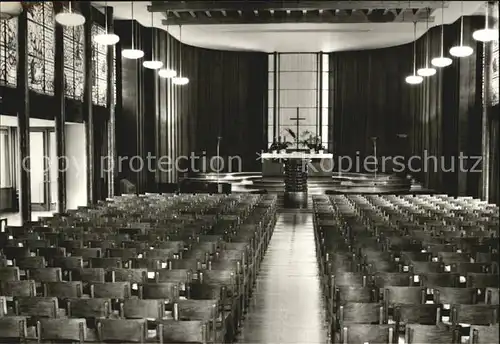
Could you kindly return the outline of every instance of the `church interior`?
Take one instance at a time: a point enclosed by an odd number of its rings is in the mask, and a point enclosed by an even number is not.
[[[253,0],[169,1],[0,1],[0,343],[69,343],[414,344],[429,343],[486,344],[499,343],[499,140],[499,1],[357,1]]]

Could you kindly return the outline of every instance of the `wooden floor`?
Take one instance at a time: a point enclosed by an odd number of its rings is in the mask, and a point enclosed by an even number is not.
[[[312,212],[287,211],[280,212],[271,242],[263,262],[252,299],[252,304],[244,322],[242,331],[239,337],[238,343],[309,343],[314,344],[327,342],[327,331],[325,325],[325,314],[323,300],[321,294],[315,248]]]

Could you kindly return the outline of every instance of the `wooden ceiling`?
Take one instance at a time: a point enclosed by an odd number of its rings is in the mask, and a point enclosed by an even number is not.
[[[387,23],[425,21],[433,22],[434,18],[432,14],[435,9],[441,7],[443,2],[446,9],[449,5],[449,1],[312,1],[298,0],[294,1],[276,0],[259,1],[255,0],[224,1],[219,0],[212,1],[155,1],[147,8],[151,12],[159,12],[164,14],[163,24],[176,25],[238,24],[307,23]]]

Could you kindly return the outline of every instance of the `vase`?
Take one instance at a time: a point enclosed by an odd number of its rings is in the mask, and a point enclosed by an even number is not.
[[[324,154],[324,150],[318,150],[318,154]]]

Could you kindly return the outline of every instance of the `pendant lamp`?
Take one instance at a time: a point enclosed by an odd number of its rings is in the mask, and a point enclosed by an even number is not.
[[[154,57],[154,12],[151,12],[151,59],[143,62],[143,66],[146,68],[151,69],[155,69],[153,70],[159,69],[163,67],[163,62],[159,60],[155,60]]]
[[[118,43],[120,39],[119,36],[113,33],[109,33],[108,30],[108,17],[106,14],[107,4],[107,0],[105,3],[105,28],[106,32],[101,34],[99,34],[93,37],[94,42],[101,45],[114,45]]]
[[[167,59],[165,68],[160,69],[158,73],[159,77],[164,78],[173,78],[177,76],[177,72],[172,68],[171,69],[170,60],[171,62],[170,55],[170,51],[171,53],[169,42],[171,39],[169,36],[166,41],[166,52],[167,56],[166,59]],[[167,35],[170,36],[169,31],[169,26],[167,21],[167,25],[166,32],[167,30]],[[168,11],[167,13],[167,19],[168,17]]]
[[[86,20],[85,19],[85,18],[82,14],[76,13],[72,11],[72,1],[68,1],[69,7],[69,11],[67,12],[62,12],[58,13],[55,17],[55,21],[61,25],[71,27],[79,26],[84,24]]]
[[[464,24],[463,5],[463,1],[461,1],[461,17],[460,38],[460,45],[450,48],[450,54],[455,57],[466,57],[472,55],[473,51],[473,47],[467,46],[463,44],[464,34]]]
[[[440,68],[448,66],[452,64],[452,62],[451,58],[447,57],[444,56],[444,1],[442,1],[441,12],[442,19],[441,26],[441,55],[438,57],[434,58],[431,60],[431,64],[436,67]]]
[[[485,17],[485,28],[483,29],[478,30],[473,33],[473,38],[478,41],[485,42],[497,41],[498,39],[498,30],[492,29],[494,28],[489,28],[489,4],[490,3],[486,2]]]
[[[436,74],[436,69],[432,67],[429,66],[429,52],[430,48],[429,39],[430,34],[429,31],[429,22],[430,10],[428,7],[427,11],[426,26],[426,34],[425,41],[426,45],[425,60],[425,67],[421,68],[416,71],[419,76],[426,77],[432,76]]]
[[[180,26],[180,30],[179,43],[180,44],[179,49],[179,76],[177,76],[172,79],[172,83],[180,86],[185,85],[189,83],[189,79],[187,77],[183,77],[182,74],[182,26]]]
[[[134,14],[134,3],[135,2],[131,1],[131,18],[132,16],[131,23],[131,41],[132,43],[131,48],[122,50],[122,57],[128,59],[139,59],[143,57],[144,55],[144,51],[135,48],[135,35]]]
[[[413,75],[410,75],[405,78],[406,83],[413,85],[419,84],[423,82],[423,77],[419,75],[416,74],[416,22],[414,22],[414,31],[413,52]]]

